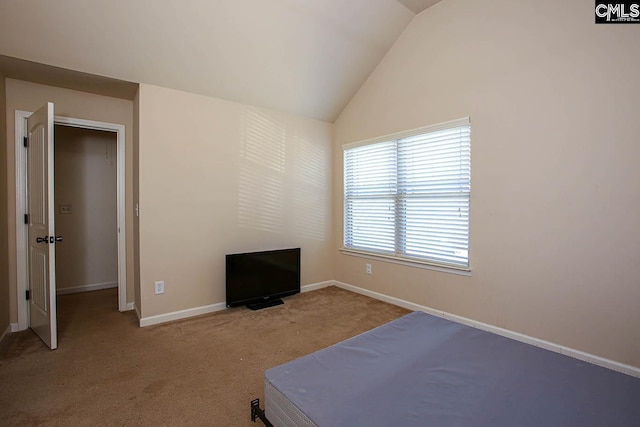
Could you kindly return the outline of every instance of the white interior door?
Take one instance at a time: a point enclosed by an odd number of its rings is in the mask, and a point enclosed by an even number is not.
[[[28,223],[28,243],[29,301],[29,316],[30,326],[41,339],[52,349],[57,348],[56,294],[55,275],[55,246],[53,173],[54,137],[54,104],[49,102],[31,115],[27,120],[28,141],[27,160],[27,201]]]

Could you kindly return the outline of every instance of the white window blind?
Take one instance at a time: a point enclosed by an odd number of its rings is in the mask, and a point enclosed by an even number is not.
[[[468,118],[386,138],[382,140],[345,146],[344,155],[344,187],[345,205],[344,248],[403,258],[413,259],[438,265],[468,270],[470,179],[470,127]]]

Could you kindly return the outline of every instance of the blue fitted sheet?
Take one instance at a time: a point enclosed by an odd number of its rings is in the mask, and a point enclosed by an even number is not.
[[[265,379],[319,427],[360,426],[463,426],[484,427],[597,426],[640,427],[640,379],[484,331],[419,312],[414,312],[370,331],[304,357],[265,371]]]

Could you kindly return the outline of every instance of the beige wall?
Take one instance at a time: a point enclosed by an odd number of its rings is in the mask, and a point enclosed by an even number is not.
[[[634,91],[640,69],[640,57],[637,53],[640,25],[594,25],[593,4],[582,0],[553,1],[445,0],[417,16],[336,122],[334,161],[334,234],[342,241],[342,144],[467,116],[472,122],[471,277],[373,261],[373,275],[365,275],[365,259],[339,254],[335,256],[335,278],[340,281],[522,333],[635,366],[640,366],[640,273],[637,260],[640,254],[640,180],[638,128],[640,105]]]
[[[148,85],[140,85],[139,94],[140,289],[142,317],[225,302],[225,276],[224,255],[229,253],[290,247],[302,247],[302,285],[332,279],[331,210],[331,158],[333,125],[221,100]],[[154,283],[158,280],[165,280],[165,295],[154,295]]]
[[[11,79],[6,79],[7,131],[8,144],[7,157],[9,220],[9,263],[11,322],[17,322],[15,222],[15,110],[34,111],[49,100],[55,103],[55,116],[61,116],[100,121],[125,125],[126,151],[126,206],[127,282],[133,283],[134,270],[133,235],[132,229],[134,213],[133,209],[132,158],[133,146],[132,142],[133,102],[125,100],[48,86]],[[132,303],[134,296],[133,286],[127,286],[127,301]]]
[[[56,287],[60,290],[97,285],[118,285],[117,210],[117,133],[55,125],[55,192],[56,210],[55,215],[56,235],[64,237],[62,243],[56,245]]]
[[[7,171],[6,167],[1,167],[0,170],[0,336],[6,331],[10,323],[9,293],[8,254],[8,221],[7,180]],[[6,140],[5,87],[5,77],[0,73],[0,165],[5,165],[7,156]]]

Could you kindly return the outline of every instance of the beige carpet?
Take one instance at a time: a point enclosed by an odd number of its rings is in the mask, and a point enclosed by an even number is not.
[[[269,368],[341,341],[406,314],[404,309],[333,287],[286,298],[284,305],[258,311],[238,308],[168,324],[139,328],[134,312],[118,313],[116,289],[58,297],[59,349],[50,352],[31,331],[9,334],[0,345],[0,426],[54,425],[59,426],[175,426],[261,426],[250,421],[250,401],[257,396],[263,401],[263,372]]]

